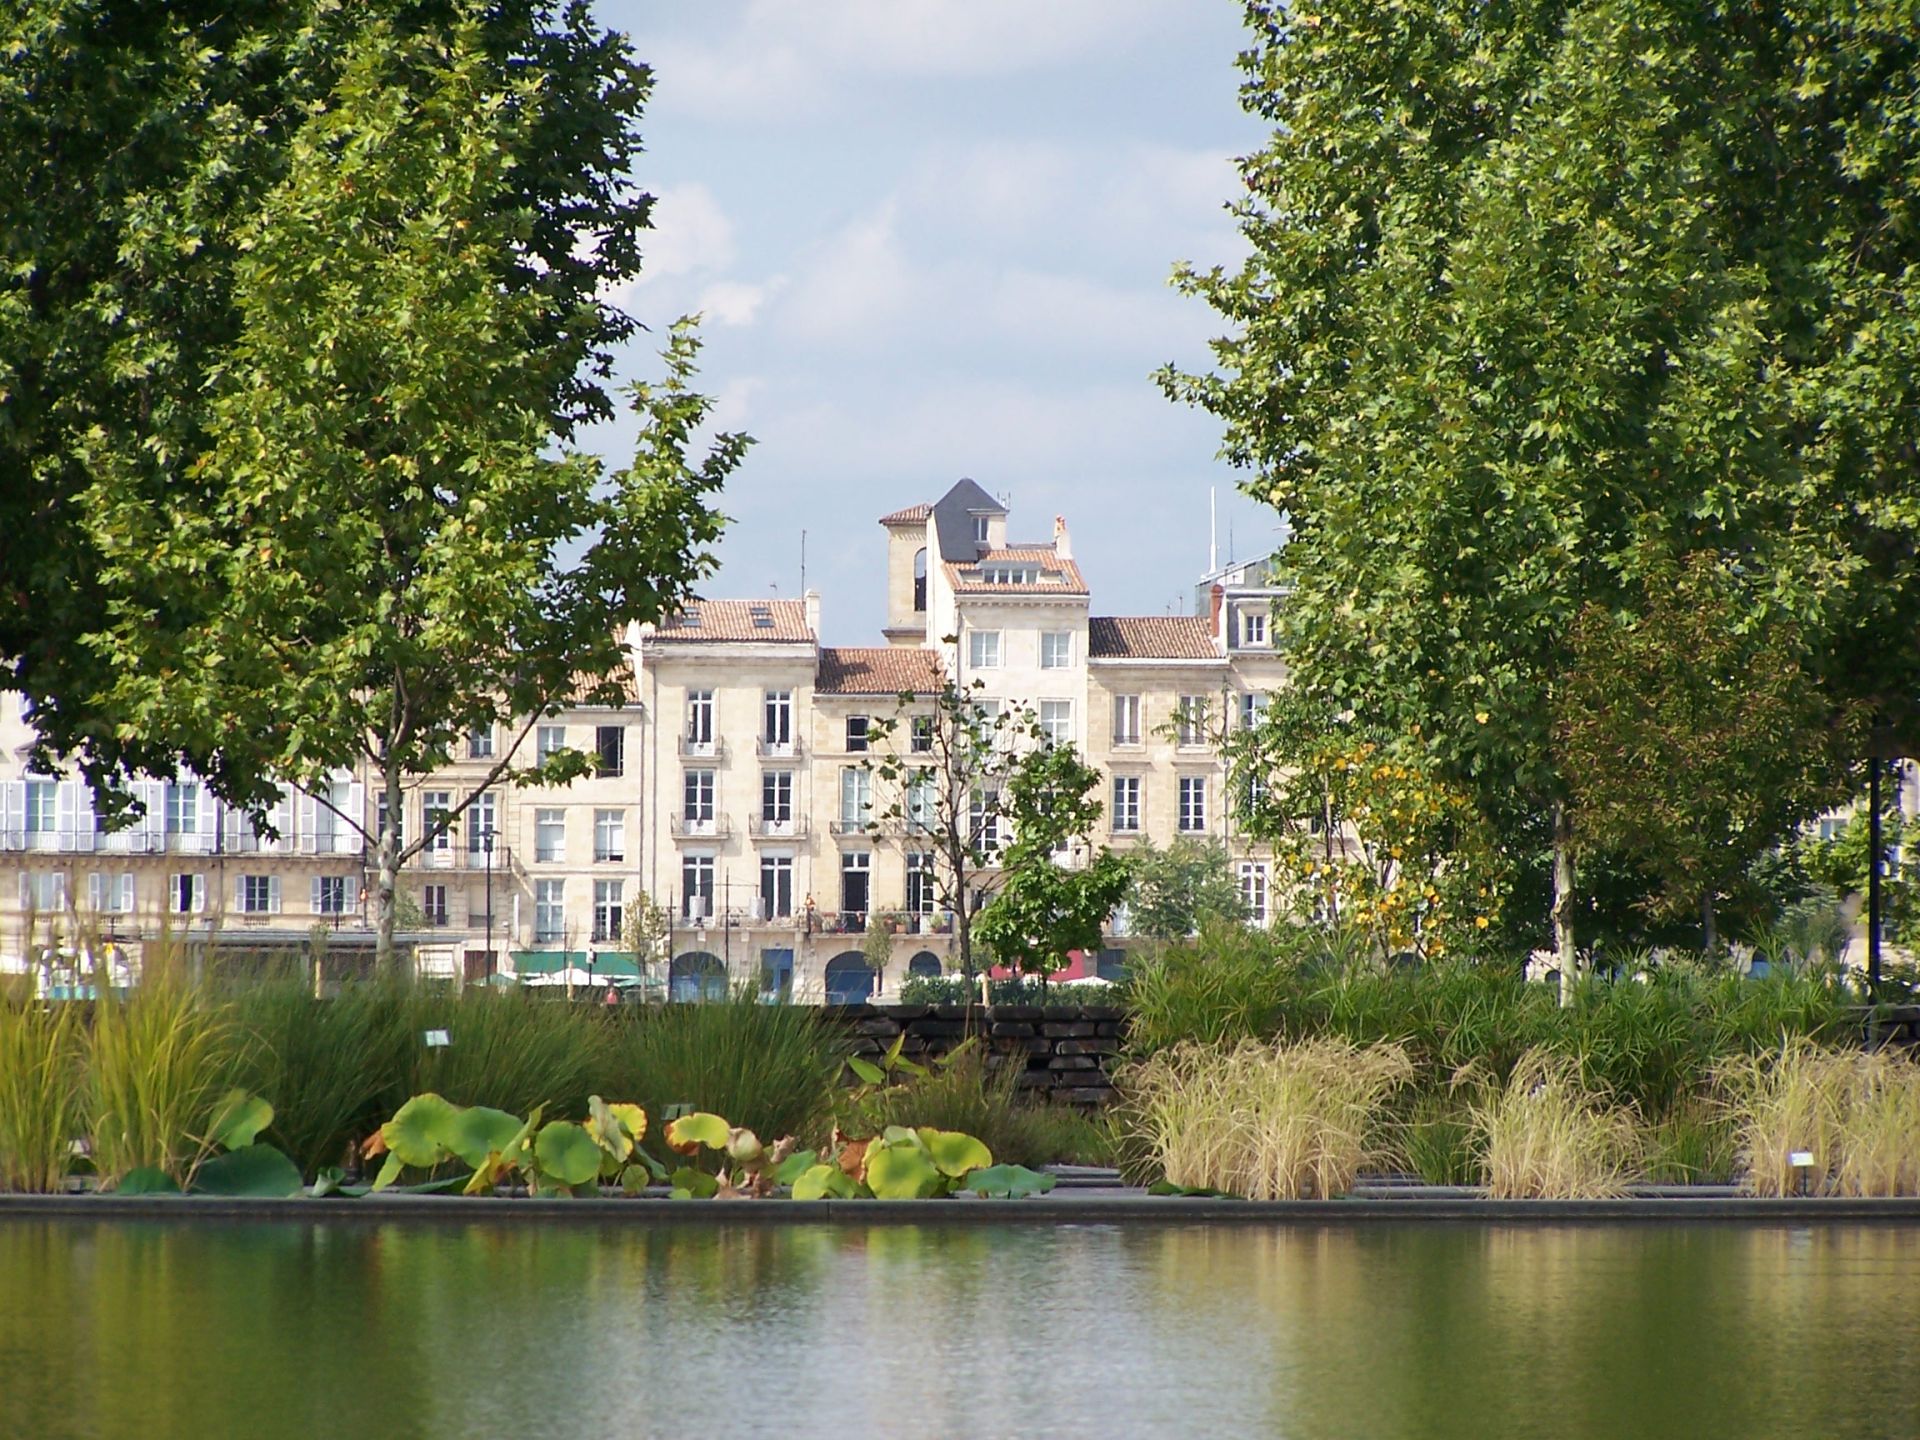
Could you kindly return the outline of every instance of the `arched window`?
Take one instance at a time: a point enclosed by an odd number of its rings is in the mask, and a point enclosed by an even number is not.
[[[709,952],[688,952],[675,958],[670,964],[668,993],[670,1001],[683,1002],[725,999],[727,994],[727,977],[723,961]]]
[[[910,977],[927,978],[938,978],[942,973],[942,967],[939,959],[932,951],[921,951],[912,956],[908,963],[907,972]]]
[[[927,607],[927,550],[923,547],[916,554],[914,562],[914,595],[913,608],[915,612],[924,612]]]
[[[826,1002],[830,1004],[856,1004],[869,1002],[875,991],[875,974],[860,951],[845,951],[830,960],[825,969]]]

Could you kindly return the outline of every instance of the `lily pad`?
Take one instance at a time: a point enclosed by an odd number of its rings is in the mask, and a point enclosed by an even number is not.
[[[792,1181],[792,1199],[805,1201],[832,1198],[853,1198],[857,1193],[855,1182],[837,1166],[815,1163]]]
[[[623,1124],[632,1140],[637,1143],[646,1137],[648,1126],[648,1120],[645,1110],[640,1105],[629,1102],[608,1102],[606,1109]]]
[[[460,1109],[448,1122],[444,1138],[446,1147],[465,1164],[478,1170],[490,1157],[504,1155],[524,1125],[522,1118],[505,1111],[481,1106]]]
[[[168,1194],[177,1195],[181,1193],[179,1185],[169,1174],[155,1167],[140,1167],[128,1172],[115,1187],[113,1193],[125,1196]]]
[[[678,1154],[693,1155],[702,1146],[711,1149],[722,1149],[727,1145],[732,1129],[722,1117],[706,1112],[696,1112],[673,1119],[666,1127],[665,1136],[667,1145]]]
[[[926,1198],[934,1194],[942,1181],[941,1173],[923,1148],[917,1144],[896,1144],[872,1147],[867,1156],[866,1183],[877,1199],[913,1199]]]
[[[595,1179],[599,1174],[601,1151],[583,1125],[567,1121],[554,1121],[542,1128],[535,1143],[535,1155],[543,1176],[569,1186],[585,1184]]]
[[[633,1138],[608,1104],[598,1094],[589,1097],[589,1116],[585,1124],[587,1133],[614,1164],[623,1162],[632,1154]]]
[[[1035,1171],[1021,1165],[1003,1164],[971,1171],[963,1182],[964,1188],[983,1197],[1004,1198],[1022,1198],[1051,1191],[1057,1183],[1056,1176]]]
[[[682,1167],[674,1172],[671,1178],[673,1198],[712,1198],[718,1193],[719,1183],[715,1176],[688,1167]]]
[[[452,1153],[447,1142],[458,1109],[436,1093],[429,1092],[411,1097],[380,1130],[390,1155],[405,1165],[420,1168],[430,1168],[448,1159]]]
[[[812,1168],[838,1168],[821,1166],[817,1153],[812,1151],[798,1151],[785,1158],[773,1171],[773,1179],[776,1184],[792,1185]]]
[[[302,1193],[303,1185],[299,1168],[281,1151],[270,1145],[253,1144],[210,1158],[194,1174],[193,1193],[221,1196],[253,1198],[282,1198]]]
[[[274,1118],[274,1108],[264,1099],[239,1087],[227,1092],[215,1109],[209,1129],[209,1138],[222,1149],[236,1151],[252,1145]]]
[[[961,1132],[946,1131],[925,1127],[917,1132],[934,1164],[945,1175],[957,1179],[975,1170],[984,1169],[993,1166],[993,1157],[988,1147],[976,1138]]]

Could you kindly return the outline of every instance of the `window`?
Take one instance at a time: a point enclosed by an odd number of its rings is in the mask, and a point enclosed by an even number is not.
[[[690,769],[684,772],[683,793],[685,820],[689,826],[711,826],[715,817],[715,798],[716,772],[710,769]]]
[[[343,915],[347,913],[347,876],[317,876],[312,880],[312,908],[317,915]]]
[[[26,808],[25,827],[28,834],[53,835],[57,826],[57,782],[49,780],[27,780],[26,785]]]
[[[263,875],[243,875],[238,878],[237,893],[238,908],[245,914],[264,914],[277,913],[280,907],[279,884],[278,877]]]
[[[542,808],[535,811],[535,861],[543,863],[558,863],[564,860],[565,836],[565,811],[559,808]]]
[[[871,808],[871,772],[861,766],[846,766],[841,770],[841,788],[840,821],[844,830],[861,826],[868,819]]]
[[[869,910],[870,890],[870,853],[862,851],[844,853],[841,858],[841,885],[842,897],[841,910],[847,917],[864,917]]]
[[[1113,696],[1113,745],[1138,746],[1141,742],[1141,697],[1135,693]]]
[[[624,743],[625,727],[616,725],[596,727],[596,749],[598,757],[596,775],[601,778],[620,777],[624,772]]]
[[[931,915],[935,908],[934,856],[927,852],[908,852],[906,856],[906,877],[905,910],[912,915]]]
[[[927,833],[934,828],[937,797],[935,776],[928,770],[919,770],[909,775],[905,785],[904,806],[907,830],[912,833]]]
[[[682,875],[683,912],[687,919],[702,920],[711,918],[714,912],[715,861],[713,855],[683,855]]]
[[[917,551],[914,560],[913,595],[913,610],[917,613],[924,612],[927,607],[927,552],[924,547]]]
[[[168,835],[190,835],[198,833],[200,786],[194,783],[170,783],[165,788],[165,830]]]
[[[433,837],[428,843],[428,848],[434,852],[445,853],[452,849],[451,829],[445,822],[453,800],[450,791],[429,791],[423,793],[423,825]]]
[[[1121,833],[1133,833],[1140,831],[1140,810],[1141,780],[1139,776],[1114,776],[1112,794],[1111,830]]]
[[[1206,829],[1206,794],[1207,782],[1205,776],[1184,776],[1179,779],[1178,829],[1183,832],[1198,832]]]
[[[996,669],[1001,664],[1000,631],[973,630],[969,632],[968,664],[973,669]]]
[[[1263,862],[1242,862],[1239,867],[1240,894],[1249,920],[1252,924],[1264,926],[1268,918],[1268,869]]]
[[[426,924],[433,927],[447,927],[449,914],[448,887],[443,884],[430,884],[423,887],[421,893],[421,909]]]
[[[534,938],[536,942],[552,942],[562,940],[565,932],[565,910],[564,879],[535,880]]]
[[[1038,571],[1035,566],[1003,565],[983,566],[978,572],[981,582],[988,585],[1008,586],[1033,584],[1038,582]]]
[[[845,730],[846,738],[846,750],[850,753],[865,753],[869,747],[870,718],[863,715],[853,715],[846,718]]]
[[[793,772],[786,770],[763,771],[761,815],[764,824],[768,826],[787,826],[793,822]]]
[[[791,747],[792,741],[792,693],[786,690],[764,692],[764,741],[770,749]]]
[[[1039,708],[1039,722],[1041,730],[1049,743],[1056,745],[1071,745],[1074,740],[1073,707],[1071,700],[1041,700]]]
[[[96,872],[89,875],[89,896],[91,908],[98,913],[131,913],[134,909],[134,876],[128,872],[117,876]]]
[[[618,809],[596,809],[594,813],[594,857],[596,862],[622,862],[625,858],[625,811]]]
[[[624,880],[595,880],[594,885],[592,940],[598,942],[618,941],[621,937],[623,922],[623,900]]]
[[[1241,780],[1240,800],[1241,804],[1240,813],[1249,825],[1253,824],[1259,817],[1269,797],[1269,787],[1265,776],[1258,773],[1246,773]]]
[[[383,837],[388,833],[391,817],[394,842],[397,847],[404,843],[404,807],[400,816],[389,817],[389,803],[386,795],[382,794],[376,800],[376,838]]]
[[[969,816],[969,834],[972,849],[988,863],[994,863],[1001,843],[1000,818],[997,812],[998,795],[976,788],[970,797]]]
[[[498,847],[496,798],[491,792],[482,792],[473,797],[468,810],[467,833],[467,849],[470,854],[485,854],[492,847]]]
[[[567,748],[566,726],[558,724],[540,724],[536,731],[536,761],[543,763],[556,753]]]
[[[793,861],[790,855],[762,855],[760,865],[760,899],[762,914],[769,919],[787,918],[793,914]]]
[[[974,521],[975,544],[984,546],[989,544],[991,516],[985,514],[975,514]]]
[[[714,692],[710,690],[692,690],[687,693],[687,729],[686,736],[689,747],[696,750],[711,747],[714,741]]]
[[[1068,631],[1055,632],[1042,632],[1040,636],[1040,668],[1045,669],[1066,669],[1072,666],[1072,633]]]
[[[494,755],[494,736],[492,726],[487,726],[471,730],[468,734],[468,759],[491,759]]]
[[[1208,709],[1207,697],[1199,695],[1184,695],[1179,698],[1176,714],[1178,726],[1178,745],[1189,748],[1206,744],[1206,729]]]
[[[1240,622],[1241,628],[1241,644],[1251,646],[1265,646],[1268,642],[1268,615],[1264,611],[1250,610],[1241,612]]]
[[[1250,730],[1258,727],[1263,721],[1267,711],[1270,697],[1265,692],[1245,692],[1239,698],[1240,720],[1242,729]]]
[[[169,908],[175,913],[202,913],[205,908],[205,878],[203,874],[178,873],[171,876],[169,884]]]
[[[22,872],[21,877],[21,897],[23,907],[32,913],[48,913],[64,911],[66,904],[66,877],[64,872],[44,871],[40,872]]]
[[[918,754],[931,753],[934,747],[935,725],[934,717],[927,715],[913,716],[910,721],[910,752]]]

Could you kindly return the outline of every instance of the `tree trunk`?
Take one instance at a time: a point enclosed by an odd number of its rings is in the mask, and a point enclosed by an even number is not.
[[[1706,953],[1710,955],[1717,949],[1716,915],[1713,895],[1711,889],[1703,892],[1701,899],[1701,909],[1703,932],[1703,946]]]
[[[373,897],[376,933],[376,972],[384,978],[399,974],[399,960],[394,940],[395,904],[403,797],[400,771],[396,761],[389,757],[384,766],[383,785],[387,823],[377,836],[376,853],[376,876]]]
[[[1573,926],[1573,912],[1575,877],[1572,847],[1571,823],[1564,801],[1556,800],[1552,808],[1553,890],[1551,912],[1553,944],[1560,976],[1560,1001],[1563,1006],[1572,1004],[1577,962]]]

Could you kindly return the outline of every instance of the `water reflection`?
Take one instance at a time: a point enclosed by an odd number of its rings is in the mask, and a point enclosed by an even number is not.
[[[742,1433],[1119,1436],[1920,1436],[1920,1233],[1910,1228],[1592,1227],[790,1228],[107,1224],[0,1222],[0,1430],[29,1437],[374,1436],[671,1436],[715,1428]]]

